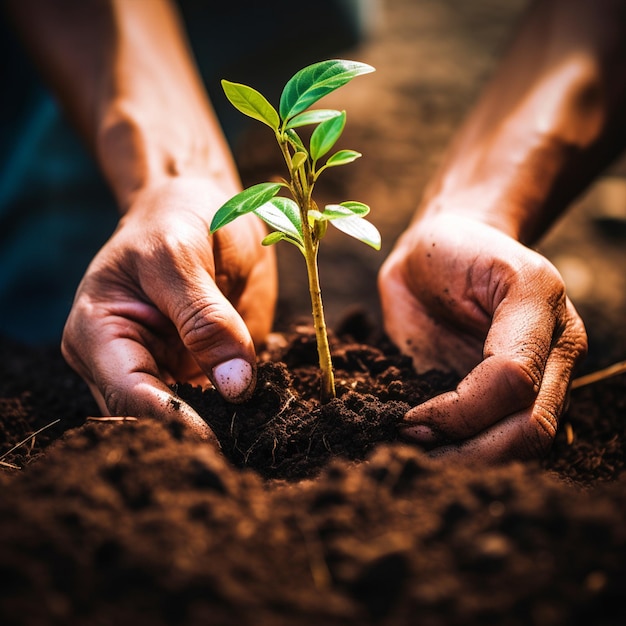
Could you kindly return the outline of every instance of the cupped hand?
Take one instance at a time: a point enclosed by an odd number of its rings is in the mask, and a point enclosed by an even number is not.
[[[548,451],[555,436],[574,369],[586,352],[587,341],[583,323],[568,299],[559,273],[546,259],[490,225],[455,215],[436,215],[417,220],[401,238],[380,272],[379,283],[386,332],[401,350],[411,356],[417,372],[434,368],[455,372],[464,377],[455,390],[447,392],[409,410],[401,427],[403,436],[424,446],[432,456],[475,462],[492,463],[543,456]]]
[[[67,362],[86,380],[104,415],[149,416],[185,422],[206,438],[215,439],[204,421],[172,392],[170,385],[180,381],[205,385],[210,381],[227,400],[241,402],[251,395],[256,381],[255,342],[262,342],[271,327],[277,287],[274,252],[259,245],[264,233],[261,221],[249,214],[210,236],[208,227],[215,212],[236,190],[209,180],[177,178],[137,193],[114,234],[92,261],[80,285],[64,331],[62,350]]]

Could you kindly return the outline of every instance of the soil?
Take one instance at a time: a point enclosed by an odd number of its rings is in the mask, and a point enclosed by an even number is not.
[[[397,441],[395,425],[407,408],[455,385],[455,376],[434,371],[419,377],[381,332],[375,284],[377,269],[409,218],[425,182],[442,155],[442,150],[493,65],[524,2],[388,0],[382,25],[354,56],[378,67],[370,82],[347,87],[340,104],[350,112],[345,145],[366,155],[345,179],[329,178],[322,195],[367,201],[386,244],[381,256],[358,244],[330,238],[320,262],[339,397],[323,407],[318,403],[314,340],[306,322],[307,297],[299,280],[299,262],[284,245],[279,251],[281,293],[276,333],[259,357],[259,383],[254,397],[244,405],[227,405],[214,392],[180,384],[175,391],[204,414],[221,442],[220,454],[180,426],[147,420],[97,421],[98,410],[85,384],[66,366],[57,347],[28,347],[0,339],[0,622],[3,626],[316,625],[616,625],[626,623],[626,427],[626,380],[624,375],[574,390],[551,452],[543,460],[484,468],[432,462],[422,449]],[[539,247],[561,269],[575,303],[587,323],[591,344],[587,371],[626,357],[625,219],[609,213],[601,185],[576,204]],[[278,170],[271,144],[251,129],[240,157],[244,180],[257,183]],[[608,172],[614,182],[626,173],[623,161]],[[418,76],[405,58],[424,60]],[[43,428],[15,450],[11,447]],[[372,123],[374,103],[380,112]]]
[[[339,391],[337,400],[322,407],[317,400],[318,380],[310,361],[314,337],[303,328],[262,356],[257,393],[246,405],[227,405],[212,392],[181,385],[177,393],[203,411],[221,440],[223,456],[180,426],[146,420],[95,422],[96,409],[85,386],[64,364],[59,354],[2,344],[1,397],[3,442],[15,442],[59,416],[62,420],[1,460],[23,469],[4,468],[0,506],[0,613],[3,625],[78,624],[127,625],[436,624],[621,624],[626,617],[622,599],[626,584],[625,384],[617,378],[576,390],[550,456],[541,462],[513,463],[487,470],[432,462],[423,451],[396,441],[395,424],[407,407],[455,384],[453,377],[435,372],[417,377],[407,360],[383,340],[360,343],[348,331],[355,317],[341,335],[332,335]]]

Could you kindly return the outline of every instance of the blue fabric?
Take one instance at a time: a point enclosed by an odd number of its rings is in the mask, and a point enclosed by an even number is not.
[[[57,104],[41,83],[6,22],[0,22],[0,56],[7,61],[0,71],[1,84],[8,85],[0,102],[0,334],[31,344],[58,342],[78,284],[90,261],[115,228],[118,216],[114,200],[91,158],[61,113]],[[224,77],[254,85],[271,98],[277,98],[280,86],[304,64],[320,60],[354,44],[362,36],[365,0],[318,0],[312,10],[309,3],[276,0],[269,6],[256,0],[239,0],[227,3],[208,3],[204,0],[186,0],[179,3],[196,59],[206,86],[229,141],[235,141],[243,117],[233,109],[222,94],[219,81]]]

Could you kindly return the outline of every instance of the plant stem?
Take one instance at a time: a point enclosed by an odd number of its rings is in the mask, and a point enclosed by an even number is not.
[[[305,256],[315,333],[321,378],[321,401],[325,403],[336,396],[332,363],[323,308],[317,263],[317,249],[312,240],[311,230],[308,224],[304,228]]]
[[[312,200],[312,184],[307,180],[307,176],[298,177],[298,172],[293,172],[291,155],[288,146],[288,142],[277,133],[277,138],[290,173],[292,194],[300,209],[304,247],[304,252],[315,333],[321,379],[320,400],[324,403],[336,397],[333,368],[323,308],[317,261],[317,256],[319,241],[314,240],[314,234],[309,223],[308,213]]]

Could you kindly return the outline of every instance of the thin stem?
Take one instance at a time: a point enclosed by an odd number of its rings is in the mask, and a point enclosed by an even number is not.
[[[308,219],[308,212],[311,206],[313,183],[308,181],[306,176],[299,176],[297,172],[293,172],[292,161],[287,141],[278,136],[280,146],[290,174],[292,194],[300,209],[304,247],[303,253],[305,258],[316,341],[321,378],[321,401],[325,403],[336,396],[332,362],[323,308],[317,261],[317,255],[319,244],[316,240]]]
[[[311,230],[307,225],[303,230],[305,245],[305,256],[314,324],[321,377],[321,402],[326,402],[336,396],[332,363],[323,308],[317,263],[317,246],[312,241]]]

